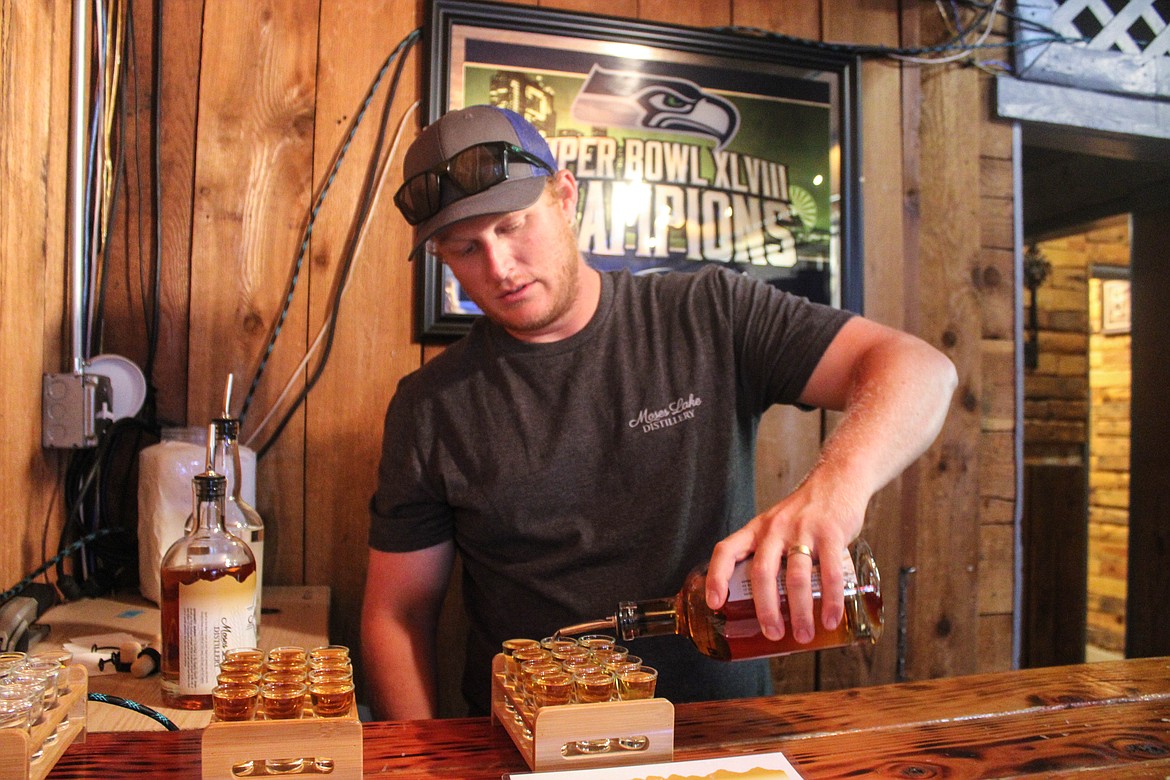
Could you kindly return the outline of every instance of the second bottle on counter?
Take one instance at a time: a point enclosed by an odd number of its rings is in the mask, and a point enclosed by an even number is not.
[[[227,494],[226,498],[224,524],[227,531],[247,543],[255,559],[256,567],[256,588],[254,608],[254,620],[258,631],[261,621],[265,528],[261,515],[242,497],[241,462],[239,445],[240,419],[226,416],[212,420],[211,428],[214,444],[209,469],[225,476]]]

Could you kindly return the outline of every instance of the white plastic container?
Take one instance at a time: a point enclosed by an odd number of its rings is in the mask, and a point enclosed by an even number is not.
[[[139,574],[141,594],[157,604],[161,600],[160,573],[162,557],[173,543],[183,536],[185,523],[192,510],[192,478],[206,469],[207,431],[205,427],[194,426],[186,428],[164,428],[160,443],[144,448],[139,455],[138,513]],[[254,450],[240,445],[241,495],[250,504],[255,505],[255,482],[256,454]]]

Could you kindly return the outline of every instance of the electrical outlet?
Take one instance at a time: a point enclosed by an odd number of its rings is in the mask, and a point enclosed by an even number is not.
[[[42,420],[42,445],[47,448],[67,448],[78,449],[96,446],[101,435],[114,419],[112,411],[112,390],[109,377],[97,374],[43,374]]]

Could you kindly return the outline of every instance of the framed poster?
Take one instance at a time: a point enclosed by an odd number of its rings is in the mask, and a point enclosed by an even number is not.
[[[1129,333],[1131,328],[1131,294],[1130,281],[1126,279],[1106,279],[1101,282],[1102,304],[1102,334],[1120,334]]]
[[[697,270],[715,262],[822,303],[862,312],[862,264],[858,199],[858,61],[856,55],[778,37],[682,27],[530,7],[461,0],[431,0],[428,121],[467,105],[492,104],[512,109],[533,123],[548,141],[560,167],[572,170],[579,184],[578,245],[591,265],[601,270],[627,269],[634,274]],[[429,253],[420,259],[419,326],[423,338],[461,336],[480,312],[447,270]]]

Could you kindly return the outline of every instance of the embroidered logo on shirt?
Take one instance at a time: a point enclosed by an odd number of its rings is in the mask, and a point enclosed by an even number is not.
[[[643,409],[636,418],[632,419],[628,422],[629,427],[634,428],[641,427],[642,431],[646,433],[675,425],[686,420],[692,419],[695,415],[695,408],[702,404],[702,399],[695,397],[692,392],[686,399],[680,398],[664,407],[655,410]]]

